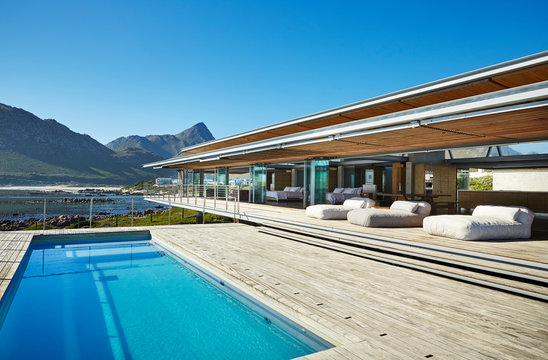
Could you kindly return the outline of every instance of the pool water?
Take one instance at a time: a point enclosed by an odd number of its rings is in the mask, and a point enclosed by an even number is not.
[[[0,319],[0,359],[289,359],[326,349],[331,345],[262,305],[251,301],[225,284],[150,241],[126,241],[117,243],[33,245],[26,267],[9,302],[4,300],[2,304],[4,319]]]

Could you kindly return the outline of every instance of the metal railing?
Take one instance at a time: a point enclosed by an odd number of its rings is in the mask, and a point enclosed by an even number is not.
[[[203,215],[208,210],[224,210],[225,213],[231,213],[235,221],[240,211],[240,200],[241,190],[240,186],[209,184],[191,184],[189,185],[176,185],[160,186],[145,190],[145,197],[154,200],[158,200],[162,201],[170,206],[173,204],[185,204],[192,205],[195,209],[201,207]]]
[[[91,195],[86,193],[50,192],[19,190],[6,190],[0,196],[0,231],[25,230],[41,230],[67,228],[110,227],[145,225],[144,217],[150,218],[150,225],[160,225],[164,223],[190,223],[184,219],[183,212],[180,217],[175,213],[173,217],[165,217],[170,209],[144,199],[143,194],[100,193]]]

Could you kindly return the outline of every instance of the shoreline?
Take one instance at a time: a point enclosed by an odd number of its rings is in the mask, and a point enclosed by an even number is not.
[[[35,191],[51,192],[58,191],[62,191],[70,193],[77,193],[82,190],[105,191],[105,192],[112,191],[121,191],[122,186],[82,186],[60,185],[48,185],[44,186],[0,186],[0,190],[12,190]]]

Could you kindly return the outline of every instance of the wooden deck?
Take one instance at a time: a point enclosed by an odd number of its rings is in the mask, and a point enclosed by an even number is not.
[[[346,220],[323,220],[307,217],[304,210],[300,209],[264,204],[240,203],[238,212],[234,212],[234,203],[230,202],[226,206],[224,201],[218,200],[214,203],[212,199],[207,199],[205,204],[206,212],[214,213],[231,217],[235,215],[238,219],[261,224],[271,222],[277,222],[288,226],[295,225],[307,227],[311,230],[331,230],[339,233],[344,232],[357,234],[363,237],[370,236],[399,239],[412,242],[452,248],[462,250],[531,261],[548,264],[548,232],[534,234],[533,238],[529,240],[518,239],[514,240],[466,241],[436,236],[427,234],[420,228],[368,228],[348,223]],[[191,201],[176,202],[156,198],[152,201],[174,206],[188,208],[201,211],[204,207],[203,199],[199,199],[196,205]]]
[[[139,228],[121,228],[116,230],[149,230],[153,238],[179,251],[186,257],[198,263],[253,296],[331,342],[336,347],[302,358],[312,360],[335,359],[375,359],[442,358],[447,359],[548,358],[548,303],[529,299],[408,269],[393,266],[261,233],[259,228],[242,224],[211,224],[207,225],[187,225]],[[113,231],[113,229],[90,229],[0,233],[0,265],[3,270],[9,259],[16,265],[33,234],[84,234]]]

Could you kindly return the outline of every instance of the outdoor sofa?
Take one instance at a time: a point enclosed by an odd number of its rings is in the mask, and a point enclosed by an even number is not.
[[[367,198],[363,198],[355,197],[356,198],[346,199],[342,205],[330,205],[324,204],[308,206],[306,209],[306,215],[310,217],[327,220],[346,220],[348,212],[355,209],[367,208],[371,207],[375,205],[375,201],[371,199]]]
[[[266,191],[266,198],[277,201],[284,200],[303,200],[303,192],[304,192],[302,187],[285,187],[283,191]]]
[[[444,215],[432,216],[425,219],[423,225],[423,230],[429,234],[464,240],[512,239],[530,238],[531,234],[531,227],[534,217],[534,213],[526,207],[516,206],[512,207],[504,206],[481,205],[476,207],[471,215]]]
[[[422,201],[394,201],[389,209],[381,209],[371,208],[348,211],[347,218],[350,223],[367,227],[384,227],[388,228],[395,227],[422,227],[423,219],[430,214],[431,208],[429,203]]]
[[[342,203],[346,200],[355,197],[359,197],[362,191],[361,187],[356,188],[335,188],[333,192],[329,192],[326,194],[326,198],[331,204]]]

